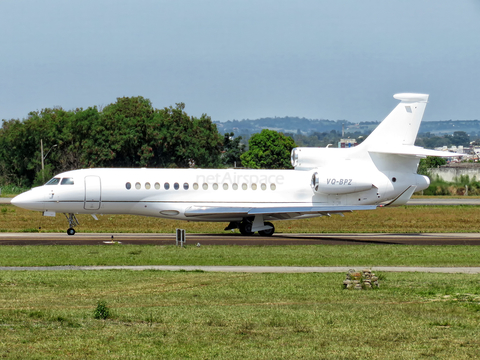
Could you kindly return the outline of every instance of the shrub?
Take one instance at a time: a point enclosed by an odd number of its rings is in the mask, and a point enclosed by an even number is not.
[[[94,311],[94,318],[97,319],[107,319],[109,316],[110,318],[110,310],[107,306],[105,301],[99,301],[95,310]]]

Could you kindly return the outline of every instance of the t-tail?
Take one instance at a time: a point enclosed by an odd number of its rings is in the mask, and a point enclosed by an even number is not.
[[[358,146],[358,150],[365,151],[371,154],[376,153],[381,154],[400,155],[403,157],[416,157],[417,161],[412,162],[412,171],[416,171],[418,163],[418,159],[427,156],[452,157],[463,155],[453,153],[426,149],[414,145],[420,126],[428,99],[429,95],[425,94],[403,93],[394,95],[394,99],[402,100],[394,109],[377,127],[367,138],[363,143]]]
[[[297,169],[309,169],[334,165],[340,166],[341,161],[347,159],[354,159],[358,161],[373,161],[380,171],[397,168],[410,173],[416,173],[419,159],[428,156],[452,157],[462,155],[451,153],[426,149],[414,145],[420,126],[429,96],[425,94],[402,93],[394,95],[394,98],[401,101],[393,110],[361,144],[353,148],[342,149],[328,148],[295,148],[292,153],[292,165]]]
[[[400,194],[387,204],[390,205],[404,205],[415,191],[426,189],[430,182],[427,176],[417,175],[417,170],[420,159],[429,156],[451,157],[462,155],[426,149],[414,145],[424,113],[429,96],[425,94],[402,93],[394,95],[394,98],[401,101],[394,109],[377,127],[362,144],[358,145],[358,151],[367,153],[377,169],[389,177],[396,191],[400,190]],[[409,178],[409,185],[404,183],[394,184],[401,178]]]
[[[394,95],[394,99],[402,100],[393,110],[378,126],[361,145],[362,148],[373,149],[383,149],[384,152],[391,148],[394,152],[405,146],[413,146],[416,139],[426,106],[429,95],[423,94],[402,93]]]
[[[452,157],[462,155],[427,149],[414,145],[420,126],[429,96],[425,94],[401,93],[393,96],[400,102],[393,110],[361,144],[355,147],[343,149],[327,148],[295,148],[292,153],[292,165],[299,170],[309,170],[313,172],[312,179],[312,186],[320,192],[332,195],[346,194],[346,191],[355,191],[357,201],[361,203],[368,195],[364,197],[365,192],[375,188],[377,198],[379,203],[394,205],[400,205],[405,204],[413,193],[428,188],[430,181],[427,176],[417,174],[418,165],[421,158],[428,156]],[[329,179],[352,179],[352,186],[330,186]]]

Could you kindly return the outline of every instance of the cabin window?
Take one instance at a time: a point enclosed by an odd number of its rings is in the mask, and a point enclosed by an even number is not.
[[[270,183],[270,189],[272,190],[276,190],[276,186],[273,182],[271,185]]]
[[[59,184],[60,180],[60,178],[52,178],[52,179],[48,181],[45,185],[55,185]]]
[[[228,184],[226,183],[223,184],[223,189],[226,190],[228,190]]]
[[[145,187],[147,190],[151,188],[151,186],[149,182],[147,182],[146,184],[145,182]]]
[[[198,183],[194,183],[193,186],[194,190],[198,190],[199,186]]]
[[[256,183],[252,183],[251,185],[251,189],[254,190],[258,189],[257,188],[257,184]]]
[[[129,190],[131,189],[131,184],[132,183],[128,182],[126,184],[126,189]]]
[[[135,185],[135,187],[137,190],[141,189],[141,185],[138,181]]]
[[[169,190],[170,186],[168,182],[167,181],[164,185],[165,190]]]
[[[177,190],[179,189],[179,184],[178,183],[174,183],[174,189]]]
[[[232,186],[233,190],[237,190],[238,188],[238,186],[235,182]]]
[[[208,188],[208,184],[207,183],[203,183],[202,187],[203,187],[204,190],[207,190]]]
[[[74,181],[73,178],[63,178],[61,182],[61,185],[74,185]]]
[[[246,183],[243,183],[242,185],[242,189],[245,190],[247,190],[248,187]]]
[[[189,188],[189,184],[188,183],[184,183],[183,186],[184,190],[188,190]]]
[[[217,190],[218,188],[218,184],[216,183],[214,183],[212,187],[213,187],[214,190]]]
[[[154,186],[156,190],[159,190],[160,189],[160,185],[157,181]]]
[[[267,187],[265,183],[262,183],[261,185],[261,189],[264,190],[266,190]]]

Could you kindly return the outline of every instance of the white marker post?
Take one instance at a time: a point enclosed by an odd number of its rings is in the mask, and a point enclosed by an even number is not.
[[[185,230],[183,229],[178,229],[177,227],[176,232],[176,245],[177,247],[180,242],[180,246],[183,247],[185,243],[186,238],[185,234]]]

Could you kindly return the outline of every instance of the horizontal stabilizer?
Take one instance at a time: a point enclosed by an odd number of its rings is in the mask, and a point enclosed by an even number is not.
[[[464,154],[456,153],[445,151],[441,151],[426,149],[421,147],[415,146],[399,146],[392,148],[386,148],[382,149],[376,148],[369,149],[369,152],[376,153],[390,154],[411,156],[422,157],[430,156],[445,157],[458,157],[466,155]]]

